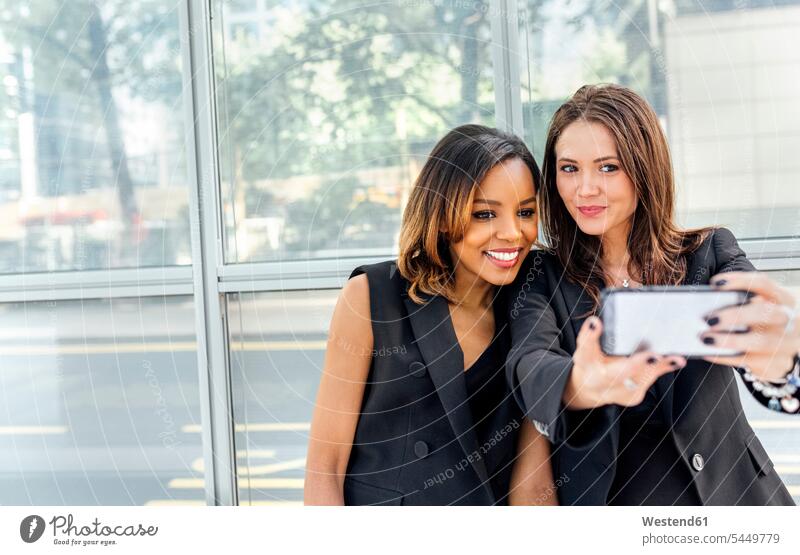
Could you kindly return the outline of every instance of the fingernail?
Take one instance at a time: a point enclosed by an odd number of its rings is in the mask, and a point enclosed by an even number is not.
[[[727,280],[725,279],[720,279],[713,282],[712,285],[718,287],[725,286],[723,285],[727,284]]]
[[[706,319],[706,321],[709,326],[713,326],[719,323],[720,321],[719,317],[715,316]]]
[[[715,339],[712,337],[704,337],[703,339],[703,343],[708,345],[712,345],[715,343]]]
[[[648,358],[647,361],[648,364],[653,364],[657,361],[656,357],[652,357],[652,356]]]
[[[676,360],[672,360],[671,359],[670,364],[672,367],[676,367],[680,366],[680,363]]]
[[[596,325],[594,321],[595,320],[590,320],[589,325],[589,329],[594,330],[596,329]]]

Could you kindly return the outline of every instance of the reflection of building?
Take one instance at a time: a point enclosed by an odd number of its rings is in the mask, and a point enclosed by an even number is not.
[[[35,271],[106,266],[110,255],[123,265],[138,264],[187,263],[188,244],[180,253],[175,247],[189,222],[179,70],[165,63],[175,75],[168,75],[158,60],[142,62],[148,72],[134,84],[119,66],[133,62],[111,56],[111,67],[106,67],[105,54],[93,60],[95,70],[100,63],[109,73],[87,70],[84,58],[93,54],[77,48],[64,53],[26,42],[24,34],[0,37],[0,105],[3,111],[0,115],[0,272]],[[136,87],[149,80],[157,81],[165,92],[171,76],[178,87],[164,94],[166,102],[153,102],[150,94],[136,95]],[[74,73],[87,76],[85,82],[74,81]],[[134,58],[140,49],[138,45],[127,54]]]
[[[668,128],[680,190],[679,201],[682,212],[691,211],[689,222],[699,224],[713,221],[735,227],[741,237],[785,236],[800,234],[800,156],[800,110],[797,105],[800,89],[797,68],[800,64],[797,31],[800,26],[800,5],[756,9],[733,9],[677,17],[666,24],[665,37],[668,102]]]

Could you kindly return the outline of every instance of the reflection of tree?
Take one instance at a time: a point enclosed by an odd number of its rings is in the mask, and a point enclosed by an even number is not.
[[[103,180],[107,175],[115,186],[122,219],[130,233],[137,233],[138,213],[135,194],[136,178],[130,167],[118,103],[120,94],[180,107],[181,93],[177,13],[160,1],[94,0],[41,0],[24,6],[13,0],[0,0],[0,13],[15,15],[0,19],[0,34],[21,61],[23,51],[31,52],[27,81],[20,88],[33,88],[38,99],[29,106],[20,98],[20,108],[33,112],[36,119],[40,194],[60,196],[107,183]],[[139,237],[127,236],[119,244],[124,249],[133,249]],[[102,130],[105,142],[95,140],[93,128]]]
[[[111,166],[116,172],[116,183],[124,220],[127,223],[131,222],[137,212],[132,180],[130,176],[124,142],[120,127],[117,106],[112,93],[110,73],[107,59],[108,45],[107,31],[98,6],[95,2],[89,2],[88,10],[89,59],[94,61],[90,77],[97,89],[100,106],[105,108],[104,126],[108,144]]]
[[[571,19],[570,26],[577,34],[588,26],[594,26],[602,36],[604,48],[600,49],[590,61],[589,73],[596,76],[593,81],[614,82],[634,88],[645,95],[659,113],[666,112],[666,81],[665,68],[658,66],[658,61],[654,53],[662,49],[661,39],[665,17],[659,15],[658,0],[624,0],[620,2],[588,0],[578,0],[570,3],[580,6],[577,15]],[[614,53],[613,41],[617,41],[623,47]]]
[[[226,81],[221,100],[227,119],[223,135],[230,133],[232,142],[244,150],[231,158],[243,161],[242,176],[245,180],[323,173],[368,164],[374,166],[395,165],[403,138],[398,136],[398,117],[406,118],[409,140],[437,136],[450,127],[466,121],[492,121],[493,99],[490,95],[491,67],[489,56],[490,29],[486,19],[487,3],[481,2],[366,3],[349,0],[329,0],[309,3],[296,31],[288,34],[279,29],[270,30],[270,48],[266,51],[254,40],[248,57],[222,76]],[[247,37],[227,36],[225,40],[246,43]],[[444,75],[444,84],[433,81]]]
[[[324,249],[370,247],[390,247],[393,233],[396,229],[398,217],[396,211],[383,204],[368,199],[357,202],[356,194],[366,190],[363,185],[355,176],[322,183],[308,198],[303,198],[287,205],[286,222],[282,244],[286,250],[292,252],[312,252]]]

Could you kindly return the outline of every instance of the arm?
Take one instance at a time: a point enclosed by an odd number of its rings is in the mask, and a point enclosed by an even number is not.
[[[529,420],[525,419],[519,435],[517,454],[511,474],[510,489],[508,501],[510,505],[558,505],[550,458],[550,444],[535,428]]]
[[[796,302],[791,293],[754,268],[729,230],[722,228],[715,230],[713,242],[717,274],[710,279],[712,284],[725,280],[720,289],[748,290],[755,295],[747,305],[722,310],[714,314],[718,319],[705,336],[714,338],[715,344],[746,353],[740,357],[705,357],[710,362],[732,366],[746,378],[742,381],[748,390],[759,403],[774,410],[789,413],[797,413],[800,408],[800,379],[796,369],[787,387],[784,376],[794,367],[794,358],[800,349],[800,321],[792,314]],[[743,334],[727,334],[725,330],[744,325],[751,329]],[[771,391],[771,395],[764,394]]]
[[[559,322],[551,304],[554,293],[548,286],[544,258],[529,255],[519,273],[519,278],[509,290],[509,319],[512,343],[507,359],[506,368],[509,385],[518,404],[526,415],[532,420],[538,430],[553,443],[564,442],[569,435],[565,404],[561,402],[573,368],[572,354],[562,347],[561,335],[570,322]]]
[[[547,285],[546,270],[534,268],[527,272],[519,271],[526,281],[514,285],[509,298],[512,346],[507,359],[507,379],[518,404],[542,434],[548,437],[553,444],[566,443],[570,448],[589,450],[612,430],[619,414],[617,405],[630,406],[640,403],[650,385],[661,375],[685,364],[683,357],[661,357],[651,352],[643,352],[627,357],[606,357],[598,346],[602,328],[599,318],[591,317],[584,323],[576,340],[576,349],[570,352],[562,343],[562,334],[571,333],[569,316],[558,317],[553,307],[556,298]],[[575,313],[576,306],[561,307],[561,312],[567,315]],[[635,378],[636,389],[624,387],[625,380]]]
[[[344,505],[343,485],[357,423],[359,419],[363,395],[370,368],[373,341],[367,276],[362,274],[352,278],[345,284],[333,313],[325,357],[322,376],[312,418],[305,474],[304,503],[308,505]]]

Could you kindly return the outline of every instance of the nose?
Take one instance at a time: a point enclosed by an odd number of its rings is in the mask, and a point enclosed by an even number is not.
[[[522,235],[521,225],[518,218],[510,217],[503,218],[498,218],[496,236],[499,240],[516,243],[521,239]]]
[[[577,195],[580,197],[591,197],[600,194],[601,189],[597,181],[597,177],[590,174],[590,172],[582,172],[582,175],[578,178],[577,191]]]

